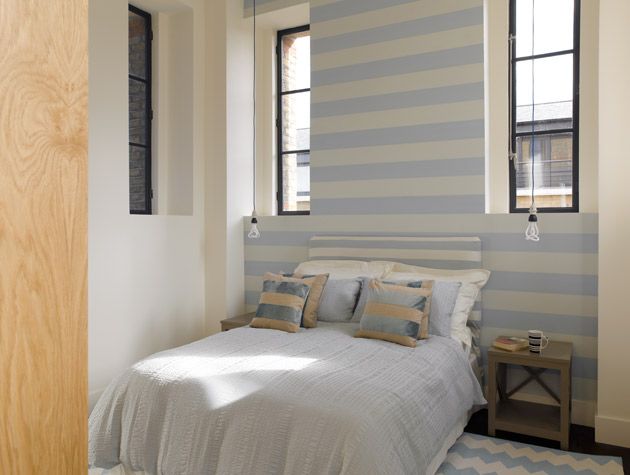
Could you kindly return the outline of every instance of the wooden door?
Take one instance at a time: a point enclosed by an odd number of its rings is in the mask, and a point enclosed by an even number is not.
[[[87,142],[88,20],[87,0],[0,0],[0,474],[86,474],[87,430]]]

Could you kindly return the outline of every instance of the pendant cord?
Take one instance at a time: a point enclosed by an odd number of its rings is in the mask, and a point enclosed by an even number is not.
[[[256,212],[256,140],[257,137],[256,132],[256,58],[256,0],[253,0],[253,141],[252,145],[253,167],[253,211]]]
[[[535,79],[534,68],[535,60],[532,59],[531,70],[532,84],[531,82],[532,91],[532,95],[531,130],[532,132],[531,139],[531,206],[535,207],[535,86]],[[532,49],[531,54],[534,55],[535,37],[535,0],[532,0]]]

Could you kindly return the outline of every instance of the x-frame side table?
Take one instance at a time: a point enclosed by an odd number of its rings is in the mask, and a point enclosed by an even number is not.
[[[571,392],[571,374],[572,344],[568,342],[553,342],[540,354],[525,351],[510,352],[494,348],[488,349],[488,427],[489,435],[494,436],[497,429],[560,441],[561,449],[568,450],[569,443]],[[531,382],[537,382],[557,402],[558,406],[516,400],[511,398],[516,392]],[[521,366],[528,374],[526,378],[508,391],[507,365]],[[540,376],[548,369],[558,370],[560,374],[560,393],[556,394]]]

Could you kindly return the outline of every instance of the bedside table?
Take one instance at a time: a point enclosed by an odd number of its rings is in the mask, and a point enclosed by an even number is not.
[[[571,398],[571,373],[572,343],[550,341],[546,349],[539,354],[530,352],[528,349],[512,352],[502,350],[492,347],[488,351],[488,431],[490,436],[494,436],[496,429],[559,441],[562,449],[567,451],[569,444],[570,412]],[[554,398],[560,407],[509,399],[513,394],[532,381],[536,381]],[[507,392],[507,364],[522,366],[529,376]],[[539,376],[548,369],[560,370],[560,395],[556,394]]]
[[[240,327],[250,325],[251,321],[255,316],[255,312],[249,313],[225,319],[221,321],[221,331],[226,331]]]

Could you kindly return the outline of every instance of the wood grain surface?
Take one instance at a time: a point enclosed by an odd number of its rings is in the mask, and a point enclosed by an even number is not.
[[[86,474],[87,430],[87,143],[88,20],[87,0],[0,0],[0,474]]]

